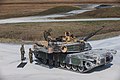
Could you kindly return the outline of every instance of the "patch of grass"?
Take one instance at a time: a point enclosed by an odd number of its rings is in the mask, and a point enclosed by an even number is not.
[[[15,39],[5,38],[0,38],[0,43],[18,43],[23,41]]]
[[[0,5],[0,19],[7,18],[20,17],[27,16],[42,15],[52,14],[65,12],[73,10],[80,9],[78,7],[74,7],[74,4],[70,5],[72,4],[34,4],[30,3],[32,4],[4,4]]]
[[[91,11],[90,11],[80,14],[72,16],[64,17],[62,18],[107,18],[116,17],[120,17],[120,7],[114,7],[110,8],[103,8]]]
[[[57,37],[63,35],[64,35],[65,30],[70,32],[76,36],[80,36],[81,37],[86,36],[92,32],[93,32],[101,28],[101,26],[106,26],[103,30],[98,33],[97,35],[102,35],[104,36],[104,38],[113,36],[120,35],[120,33],[116,33],[118,34],[115,33],[120,31],[120,21],[99,21],[97,22],[71,22],[67,23],[69,22],[52,23],[27,23],[11,24],[4,24],[0,25],[0,38],[9,39],[22,40],[20,41],[24,40],[31,41],[41,40],[45,39],[43,37],[43,32],[44,30],[48,30],[50,27],[53,31],[52,32],[52,37]],[[102,34],[109,34],[108,36],[104,35]],[[114,33],[114,34],[111,33],[115,32]],[[100,36],[101,39],[102,36]],[[98,38],[97,36],[96,38]]]
[[[40,13],[38,14],[41,15],[45,15],[54,14],[67,12],[74,10],[79,10],[80,8],[79,7],[69,6],[58,6],[47,10]]]
[[[99,40],[109,38],[113,37],[118,36],[120,35],[120,31],[116,31],[118,32],[112,32],[101,34],[99,34],[94,36],[89,40]]]
[[[29,2],[34,3],[34,2],[37,3],[41,3],[39,2],[43,3],[42,2],[55,3],[76,3],[76,4],[80,2],[83,3],[96,3],[94,2],[98,3],[102,2],[103,4],[103,2],[108,3],[106,2],[110,3],[108,2],[116,3],[114,2],[119,2],[119,0],[3,0],[5,1],[1,1],[0,3],[19,3],[24,2],[22,3],[26,2],[31,3]]]

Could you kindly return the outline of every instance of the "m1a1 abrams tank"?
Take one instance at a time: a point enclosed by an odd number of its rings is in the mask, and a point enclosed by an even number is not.
[[[98,32],[104,28],[105,27],[103,27],[98,30],[88,35],[88,36],[81,40],[75,40],[75,39],[72,41],[67,41],[67,39],[62,40],[62,37],[61,37],[57,38],[53,40],[52,41],[51,36],[49,32],[51,31],[50,29],[47,34],[47,31],[44,32],[45,41],[41,41],[37,43],[35,43],[33,50],[33,52],[35,56],[38,60],[42,61],[43,64],[52,66],[59,67],[75,71],[77,71],[82,72],[80,73],[86,72],[98,66],[109,64],[113,59],[113,57],[112,53],[114,53],[115,55],[116,51],[115,50],[99,49],[92,49],[91,45],[87,42],[86,41],[93,36]],[[67,36],[67,37],[70,35],[64,35],[66,36],[62,36],[65,38]]]

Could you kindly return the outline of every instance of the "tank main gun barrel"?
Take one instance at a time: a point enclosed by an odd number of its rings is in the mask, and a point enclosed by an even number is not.
[[[106,26],[102,26],[102,28],[101,28],[96,31],[92,33],[91,33],[82,40],[86,41],[90,38],[95,35],[105,27]]]

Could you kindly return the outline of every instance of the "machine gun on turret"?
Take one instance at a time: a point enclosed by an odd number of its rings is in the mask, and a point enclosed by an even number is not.
[[[82,40],[86,41],[91,38],[91,37],[95,35],[105,27],[106,26],[102,26],[102,28],[101,28],[96,31],[92,33],[91,33]]]

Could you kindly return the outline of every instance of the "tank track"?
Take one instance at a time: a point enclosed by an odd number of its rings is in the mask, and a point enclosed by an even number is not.
[[[48,63],[50,62],[47,60],[46,59],[47,63],[46,61],[45,63],[43,59],[38,59],[35,61],[37,61],[39,65],[43,67],[50,68],[50,69],[53,68],[58,68],[64,70],[66,70],[79,73],[85,73],[91,70],[91,69],[80,70],[77,65],[75,70],[75,67],[74,70],[72,66],[74,65],[69,65],[69,67],[66,63],[63,68],[63,66],[60,65],[65,63],[58,63],[58,66],[56,66],[54,61],[53,60],[52,65]]]

